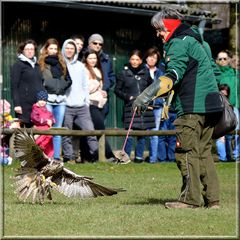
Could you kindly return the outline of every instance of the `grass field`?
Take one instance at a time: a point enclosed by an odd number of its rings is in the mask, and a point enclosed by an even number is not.
[[[237,176],[239,172],[235,163],[216,163],[220,183],[221,195],[221,206],[220,210],[212,209],[164,209],[164,202],[174,200],[178,197],[181,182],[180,175],[175,163],[154,164],[142,163],[144,164],[112,165],[108,163],[86,164],[65,164],[68,168],[82,175],[94,177],[95,182],[112,187],[123,187],[127,191],[111,197],[101,197],[93,199],[82,200],[66,197],[56,192],[53,193],[54,203],[47,202],[43,205],[19,202],[15,196],[10,177],[13,173],[13,169],[18,163],[14,164],[3,168],[3,221],[2,236],[8,238],[23,237],[49,239],[55,237],[72,238],[116,238],[133,238],[137,239],[144,238],[191,238],[195,237],[202,238],[210,237],[215,239],[223,237],[227,239],[237,239],[238,229]]]

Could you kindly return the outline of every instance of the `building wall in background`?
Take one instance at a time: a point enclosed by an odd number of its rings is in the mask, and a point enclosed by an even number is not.
[[[87,41],[89,36],[94,33],[100,33],[104,38],[104,49],[111,57],[116,75],[128,61],[128,54],[134,49],[139,49],[144,51],[153,46],[157,46],[162,53],[162,41],[156,37],[156,34],[150,24],[151,16],[123,13],[98,11],[93,8],[91,10],[57,7],[47,4],[39,5],[29,2],[16,2],[14,3],[2,2],[2,51],[3,55],[2,68],[3,81],[2,90],[2,96],[11,102],[10,85],[10,78],[9,74],[10,66],[16,61],[16,50],[19,43],[29,38],[33,39],[37,42],[39,51],[43,44],[48,38],[53,37],[59,40],[61,45],[65,39],[69,38],[72,34],[79,33],[85,37],[85,48],[87,45]],[[228,21],[226,20],[219,30],[217,26],[207,24],[204,36],[212,48],[214,57],[223,46],[228,46],[229,36]],[[112,128],[122,127],[122,101],[116,97],[111,90],[110,102],[111,106],[107,121],[107,127]],[[218,4],[209,4],[208,10],[218,11],[222,6]],[[225,8],[225,18],[229,19],[228,10]]]

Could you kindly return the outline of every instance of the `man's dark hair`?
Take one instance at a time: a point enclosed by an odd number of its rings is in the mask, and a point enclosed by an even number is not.
[[[81,39],[84,44],[85,39],[82,35],[78,34],[73,34],[70,38],[74,40],[77,39]]]
[[[220,92],[221,90],[225,90],[227,92],[227,96],[225,97],[229,98],[230,94],[230,89],[229,85],[225,84],[220,84],[219,87]]]

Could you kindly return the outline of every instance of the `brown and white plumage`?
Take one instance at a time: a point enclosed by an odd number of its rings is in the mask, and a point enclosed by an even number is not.
[[[39,146],[35,142],[32,134],[28,134],[25,129],[17,129],[14,138],[14,149],[15,157],[21,161],[21,167],[16,171],[15,180],[16,192],[20,200],[26,201],[31,195],[33,204],[38,200],[40,203],[44,203],[45,196],[52,201],[51,190],[52,188],[68,197],[88,198],[102,196],[110,196],[125,190],[105,187],[92,181],[92,178],[76,174],[63,166],[63,162],[51,159],[47,157]]]

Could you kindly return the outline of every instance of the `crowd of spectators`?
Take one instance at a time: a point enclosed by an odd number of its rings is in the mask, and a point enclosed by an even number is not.
[[[109,91],[113,88],[115,95],[124,101],[123,118],[124,129],[128,129],[132,115],[132,103],[140,93],[154,81],[164,74],[165,66],[164,61],[157,47],[151,47],[144,54],[138,49],[133,49],[129,56],[129,62],[125,64],[119,73],[114,72],[110,56],[103,51],[104,39],[100,34],[96,33],[90,36],[88,40],[88,46],[84,48],[85,39],[80,35],[73,35],[60,46],[57,39],[51,38],[44,43],[39,53],[39,59],[37,59],[37,46],[34,40],[28,40],[20,44],[17,53],[17,61],[11,68],[11,90],[14,112],[20,123],[20,127],[61,128],[89,130],[104,130],[107,116],[109,111]],[[54,136],[45,141],[46,146],[41,145],[46,154],[55,159],[66,162],[71,161],[78,163],[98,161],[98,138],[94,136],[82,137]],[[146,161],[150,163],[165,162],[175,162],[176,136],[153,136],[148,138],[140,136],[136,137],[129,136],[124,150],[135,163],[140,163]],[[219,68],[218,81],[220,91],[226,90],[239,122],[240,102],[239,85],[239,60],[236,55],[232,57],[228,51],[219,51],[216,61]],[[135,116],[133,122],[132,129],[141,130],[171,130],[175,129],[173,122],[176,118],[176,114],[173,108],[169,105],[168,119],[163,118],[163,108],[167,101],[166,96],[153,101],[142,116]],[[240,137],[236,135],[228,135],[216,140],[217,151],[220,161],[230,161],[239,159],[239,153]],[[115,155],[106,137],[105,159],[110,162],[116,162]],[[48,113],[48,119],[44,120],[41,112]],[[39,137],[35,140],[39,144],[44,141]],[[145,159],[144,151],[149,151],[149,156]],[[149,146],[145,143],[149,139]],[[135,148],[132,153],[133,144]],[[236,130],[239,130],[239,125]]]

